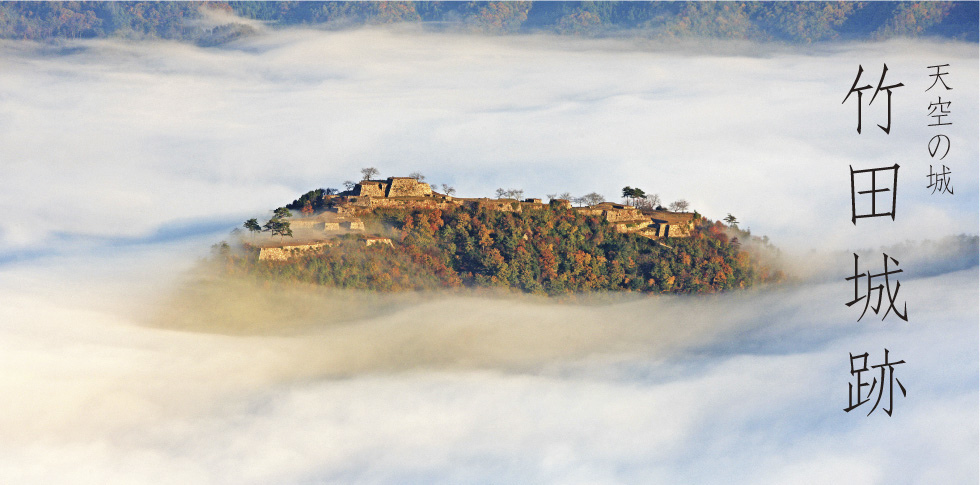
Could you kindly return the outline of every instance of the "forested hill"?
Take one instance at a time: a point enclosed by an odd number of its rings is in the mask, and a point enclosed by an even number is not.
[[[225,243],[215,246],[214,262],[221,271],[235,275],[249,275],[265,281],[298,282],[334,287],[382,291],[394,291],[494,287],[536,294],[556,295],[589,291],[632,291],[654,293],[711,293],[745,288],[762,283],[781,281],[783,274],[769,265],[777,251],[766,241],[730,225],[710,221],[695,213],[690,236],[656,239],[617,231],[614,225],[601,217],[558,204],[547,204],[520,212],[488,210],[476,204],[438,209],[376,209],[362,216],[368,234],[346,234],[282,260],[261,259],[251,236],[242,236],[240,248],[233,248]],[[388,244],[369,244],[381,238]]]
[[[335,29],[394,23],[419,24],[432,29],[498,34],[545,32],[581,36],[638,36],[652,38],[713,38],[759,40],[805,43],[844,39],[872,40],[896,37],[932,36],[978,42],[978,2],[967,2],[529,2],[286,2],[0,2],[0,38],[37,40],[110,37],[171,39],[211,45],[258,33],[257,26],[280,27],[296,25]]]

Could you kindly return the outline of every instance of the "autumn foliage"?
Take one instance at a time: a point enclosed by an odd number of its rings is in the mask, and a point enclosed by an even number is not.
[[[355,236],[338,238],[333,246],[287,261],[259,261],[250,254],[235,255],[229,270],[270,279],[304,282],[337,287],[387,291],[472,287],[497,287],[548,295],[590,291],[626,291],[680,293],[719,292],[781,279],[781,273],[764,265],[761,259],[742,248],[740,240],[747,241],[752,236],[716,222],[699,219],[691,238],[672,238],[657,242],[640,236],[616,233],[611,224],[592,216],[583,216],[576,211],[556,206],[515,213],[460,207],[449,210],[415,210],[379,209],[365,219],[365,223],[392,238],[395,248],[379,245],[368,247]]]

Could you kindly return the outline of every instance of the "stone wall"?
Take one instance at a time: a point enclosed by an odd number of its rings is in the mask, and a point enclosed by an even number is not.
[[[603,215],[603,211],[600,209],[595,209],[591,207],[578,207],[573,210],[578,212],[584,216],[595,216],[600,217]]]
[[[658,233],[658,237],[669,237],[673,238],[682,237],[690,237],[694,227],[693,213],[679,213],[664,211],[656,211],[649,214],[651,219],[656,226]]]
[[[629,222],[644,219],[637,210],[633,208],[627,209],[609,209],[603,211],[603,215],[607,221],[612,223],[621,222]]]
[[[522,212],[522,204],[516,200],[510,199],[491,199],[483,198],[481,199],[471,199],[466,202],[471,204],[475,204],[478,208],[491,211],[512,212]]]
[[[429,184],[420,182],[416,179],[405,177],[392,177],[387,179],[388,183],[387,197],[424,197],[432,195],[432,190]]]
[[[680,237],[690,237],[693,224],[670,224],[668,236],[673,238]]]
[[[365,230],[364,222],[360,221],[349,221],[341,223],[342,227],[352,231],[361,231]]]
[[[440,198],[423,197],[412,197],[408,198],[399,198],[395,199],[385,198],[372,198],[370,201],[371,208],[377,208],[381,207],[390,208],[413,209],[448,209],[456,204],[444,200]]]
[[[645,217],[638,211],[634,207],[614,206],[610,204],[600,204],[602,205],[574,208],[583,215],[600,217],[611,223],[642,221],[649,221],[649,218]]]
[[[324,222],[312,219],[291,219],[287,222],[289,222],[291,228],[306,229],[322,229]]]
[[[369,247],[370,246],[378,244],[382,245],[386,245],[393,248],[393,243],[390,238],[374,237],[370,237],[365,240],[365,245]]]
[[[285,261],[292,257],[298,256],[305,252],[319,249],[329,244],[326,243],[314,243],[302,245],[293,245],[278,247],[261,248],[259,254],[258,260],[264,260]]]
[[[389,183],[385,182],[364,180],[356,186],[354,192],[357,196],[366,197],[385,197],[389,187]]]
[[[632,221],[614,223],[615,230],[620,233],[634,233],[646,231],[652,226],[648,219],[641,219]]]
[[[333,208],[334,212],[339,216],[352,216],[356,214],[358,210],[358,208],[352,205],[345,203],[348,202],[345,197],[345,201],[342,201],[343,205],[338,205]]]
[[[542,209],[550,206],[541,202],[540,203],[540,199],[533,199],[539,202],[531,202],[525,201],[521,203],[523,210],[533,210]]]
[[[652,225],[644,228],[637,233],[642,236],[651,239],[656,239],[660,238],[659,230],[656,226]]]

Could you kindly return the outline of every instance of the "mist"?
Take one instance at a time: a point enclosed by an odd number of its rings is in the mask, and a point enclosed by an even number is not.
[[[977,240],[943,237],[977,233],[977,45],[926,41],[833,44],[817,47],[569,39],[545,36],[485,37],[369,29],[331,33],[297,29],[272,31],[216,49],[161,42],[77,41],[54,46],[0,40],[0,208],[0,417],[0,481],[7,483],[689,483],[893,483],[976,483],[980,475]],[[683,198],[711,219],[730,213],[781,248],[791,283],[725,294],[697,296],[598,294],[557,299],[479,292],[376,294],[214,277],[200,260],[231,229],[316,187],[338,187],[368,165],[388,176],[419,170],[434,184],[449,183],[463,196],[490,196],[497,187],[523,188],[528,196],[598,191],[614,201],[623,185],[638,186],[669,201]],[[949,130],[956,197],[936,197],[912,178],[925,180],[929,64],[950,63],[954,122]],[[852,250],[870,263],[887,251],[902,263],[900,301],[908,305],[909,322],[844,306],[851,297]],[[896,220],[850,220],[847,166],[896,164],[909,169]],[[869,365],[881,363],[886,347],[908,395],[895,394],[892,417],[865,405],[847,414],[850,354],[870,353]],[[865,135],[855,134],[854,105],[840,105],[859,64],[876,77],[882,60],[907,89],[895,91],[891,136],[873,127],[882,112],[866,110]]]
[[[820,484],[861,476],[876,484],[897,480],[967,482],[977,477],[977,266],[901,282],[911,322],[857,316],[843,304],[851,290],[835,280],[703,297],[595,295],[564,301],[480,293],[384,295],[212,279],[192,271],[156,288],[112,288],[119,275],[90,279],[87,290],[58,287],[54,270],[21,268],[4,274],[20,281],[52,278],[47,294],[4,286],[1,386],[9,397],[0,403],[0,478],[17,483],[59,482],[254,483],[457,481],[781,483],[804,475]],[[884,347],[906,363],[895,372],[910,394],[894,401],[894,415],[846,413],[849,353],[868,352],[880,361]],[[859,461],[843,443],[859,443],[866,452]],[[161,262],[150,258],[137,274],[144,276]],[[945,259],[970,261],[975,255],[964,250]],[[114,300],[135,297],[138,305]]]
[[[5,41],[0,84],[0,143],[6,171],[0,202],[6,207],[25,207],[0,221],[0,248],[19,257],[38,252],[59,252],[61,243],[105,237],[143,241],[163,230],[226,229],[291,201],[308,190],[358,178],[361,167],[376,166],[384,177],[421,171],[432,183],[453,185],[460,196],[491,196],[497,187],[524,189],[527,196],[596,191],[617,202],[622,186],[639,187],[669,202],[684,198],[700,213],[717,220],[732,212],[745,227],[785,248],[846,248],[977,232],[977,166],[977,98],[977,44],[900,40],[882,43],[850,43],[798,49],[749,43],[683,43],[668,45],[626,40],[576,40],[545,36],[487,37],[364,29],[344,32],[285,30],[216,48],[159,42],[80,41],[51,46]],[[954,144],[944,163],[953,168],[954,197],[937,196],[927,189],[928,143],[936,128],[928,128],[929,64],[950,63],[951,125],[943,128]],[[888,166],[902,164],[897,220],[867,219],[851,224],[848,167]],[[856,135],[856,106],[841,103],[860,63],[873,78],[884,62],[901,87],[894,90],[892,134],[877,129],[885,110],[865,106],[865,134]]]

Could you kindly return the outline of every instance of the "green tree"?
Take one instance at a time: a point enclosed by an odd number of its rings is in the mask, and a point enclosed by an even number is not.
[[[638,199],[644,199],[646,196],[646,192],[639,188],[634,188],[627,186],[622,189],[622,196],[628,199],[630,205],[637,206]]]
[[[274,236],[277,232],[281,237],[281,242],[285,236],[293,237],[293,234],[290,225],[289,221],[279,221],[277,231],[272,232]]]
[[[243,227],[252,233],[253,239],[255,234],[262,231],[262,227],[258,223],[256,218],[252,218],[244,222]]]
[[[519,213],[488,211],[475,206],[452,207],[445,210],[380,208],[364,216],[366,221],[385,228],[386,235],[398,240],[392,251],[363,251],[363,244],[353,238],[338,238],[339,244],[283,263],[269,264],[256,260],[253,254],[230,255],[227,271],[249,271],[261,276],[354,288],[394,291],[466,285],[511,287],[526,292],[555,294],[596,290],[661,291],[676,293],[712,292],[743,288],[761,282],[780,280],[784,276],[742,251],[743,241],[762,242],[747,231],[695,216],[691,238],[672,238],[667,246],[635,234],[620,234],[609,221],[556,205],[530,208]],[[287,221],[273,216],[264,229],[282,238],[293,235]]]
[[[322,209],[324,205],[324,196],[330,194],[335,193],[335,189],[328,189],[321,188],[312,190],[304,194],[289,204],[285,206],[287,209],[294,210],[300,210],[309,205],[314,211]]]
[[[264,226],[265,230],[271,232],[271,236],[279,235],[282,241],[285,236],[293,237],[293,234],[289,222],[276,218],[272,218]]]
[[[724,220],[730,227],[737,227],[738,222],[735,216],[734,216],[730,213],[728,213]]]
[[[639,188],[634,188],[633,191],[633,205],[636,206],[638,200],[643,199],[646,197],[646,192]]]
[[[622,190],[622,197],[629,199],[633,197],[634,190],[633,188],[629,186],[625,186]]]

